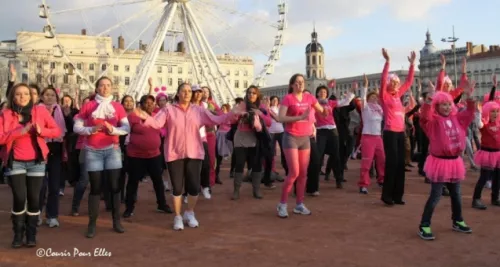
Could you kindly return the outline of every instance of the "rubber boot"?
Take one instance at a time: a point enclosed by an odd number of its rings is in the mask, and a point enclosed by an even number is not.
[[[37,244],[36,240],[37,228],[38,221],[39,217],[39,213],[34,213],[37,215],[33,215],[29,214],[26,217],[26,246],[31,247],[35,247]]]
[[[112,214],[113,222],[113,228],[115,232],[120,233],[124,233],[125,231],[121,223],[120,218],[121,220],[120,211],[120,206],[121,202],[120,197],[120,192],[116,193],[114,193],[111,197]]]
[[[14,236],[12,243],[12,247],[15,248],[20,248],[23,244],[24,235],[26,222],[25,213],[21,213],[23,214],[12,214],[11,216],[13,228]]]
[[[261,172],[252,172],[251,176],[252,180],[253,196],[254,198],[258,199],[262,199],[262,196],[260,192],[260,186],[262,178]]]
[[[99,207],[101,199],[101,195],[93,195],[89,194],[88,205],[88,209],[89,219],[88,228],[86,236],[88,238],[92,238],[95,236],[96,232],[96,224],[98,216],[99,211]]]
[[[238,200],[240,196],[240,190],[243,179],[243,173],[235,173],[234,176],[233,186],[234,185],[232,200]]]

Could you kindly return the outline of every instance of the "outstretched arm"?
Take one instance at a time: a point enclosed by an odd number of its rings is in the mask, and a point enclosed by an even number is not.
[[[408,89],[410,89],[413,83],[415,70],[414,69],[414,65],[416,58],[416,54],[413,50],[410,54],[410,55],[408,58],[409,64],[410,62],[409,72],[403,85],[402,84],[398,92],[398,96],[400,97],[404,94],[405,94]]]

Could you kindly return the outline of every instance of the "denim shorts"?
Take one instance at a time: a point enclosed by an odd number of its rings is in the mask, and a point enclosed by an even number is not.
[[[85,167],[86,171],[91,172],[107,170],[113,170],[122,168],[122,160],[121,149],[118,147],[113,146],[113,147],[98,150],[86,147],[85,150]]]
[[[45,177],[46,173],[46,166],[45,162],[37,163],[34,161],[15,161],[15,159],[12,163],[12,168],[7,168],[5,174],[5,176],[24,174],[31,177]]]

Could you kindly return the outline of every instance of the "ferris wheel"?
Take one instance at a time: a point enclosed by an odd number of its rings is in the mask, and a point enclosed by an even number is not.
[[[266,76],[273,74],[276,62],[280,59],[281,51],[284,41],[284,32],[287,27],[287,0],[262,1],[258,0],[247,0],[239,2],[234,0],[100,0],[75,1],[41,0],[39,16],[47,21],[43,29],[46,38],[55,39],[54,53],[63,58],[82,81],[93,87],[85,70],[74,68],[77,64],[75,56],[69,52],[73,47],[66,47],[61,40],[63,34],[70,33],[76,29],[87,29],[91,36],[103,37],[123,35],[132,40],[120,53],[107,53],[110,61],[118,60],[129,51],[137,50],[133,45],[144,40],[148,41],[134,75],[129,83],[126,93],[138,99],[145,91],[148,79],[153,71],[165,44],[174,46],[181,40],[187,47],[187,56],[191,62],[195,79],[200,84],[209,86],[219,103],[236,97],[228,72],[223,71],[218,55],[252,55],[256,65],[253,85],[264,86]],[[107,75],[108,68],[100,73],[97,78]],[[241,60],[245,57],[235,57],[236,61]]]

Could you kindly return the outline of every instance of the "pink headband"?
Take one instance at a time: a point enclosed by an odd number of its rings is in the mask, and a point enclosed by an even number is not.
[[[400,80],[397,74],[393,73],[392,73],[388,75],[388,82],[392,81],[393,80],[398,81],[396,82],[400,82]]]

